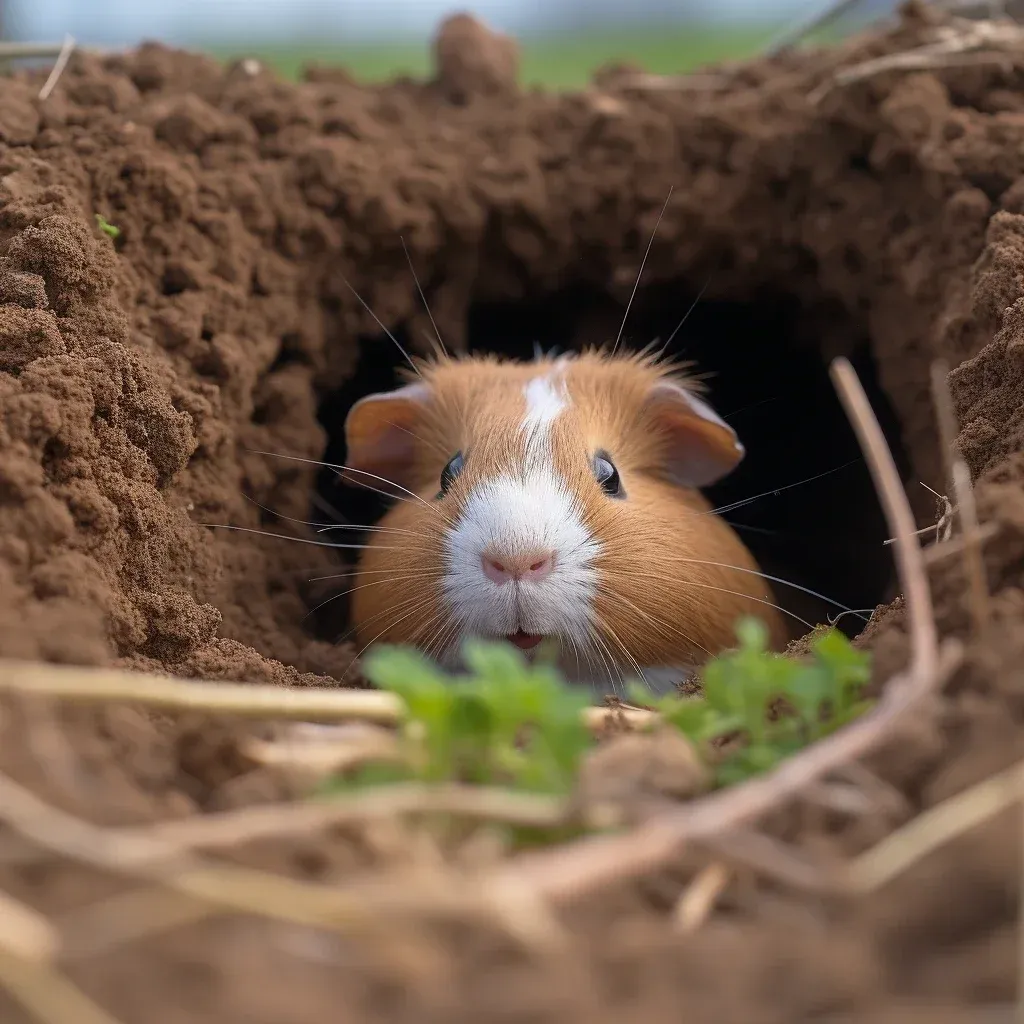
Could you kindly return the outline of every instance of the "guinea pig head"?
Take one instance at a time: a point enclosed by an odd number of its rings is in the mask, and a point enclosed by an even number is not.
[[[356,402],[346,422],[346,479],[389,492],[399,499],[382,520],[363,556],[351,598],[358,645],[380,642],[412,644],[453,665],[465,637],[507,638],[528,651],[547,638],[556,640],[568,675],[602,681],[690,669],[735,642],[734,625],[740,615],[753,612],[768,622],[776,646],[783,635],[768,591],[750,554],[728,526],[712,513],[698,490],[731,472],[745,452],[734,432],[699,396],[695,388],[644,356],[589,354],[524,364],[477,357],[431,363],[407,386]]]

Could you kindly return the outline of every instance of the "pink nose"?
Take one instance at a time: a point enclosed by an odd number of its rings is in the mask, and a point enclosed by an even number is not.
[[[485,553],[482,557],[482,566],[484,574],[495,583],[501,585],[513,580],[539,582],[551,573],[555,562],[555,552],[550,550],[534,550],[516,555]]]

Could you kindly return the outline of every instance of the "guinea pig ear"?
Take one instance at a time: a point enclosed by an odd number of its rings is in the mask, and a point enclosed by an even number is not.
[[[428,385],[417,382],[389,392],[371,394],[357,401],[351,408],[345,421],[346,466],[340,477],[347,483],[379,490],[391,490],[386,484],[395,484],[400,491],[410,487],[415,457],[415,443],[414,424],[429,394]]]
[[[665,465],[669,478],[677,485],[689,488],[707,487],[728,475],[744,457],[745,451],[734,430],[718,416],[708,404],[680,385],[669,381],[660,381],[651,388],[644,408],[668,438]]]

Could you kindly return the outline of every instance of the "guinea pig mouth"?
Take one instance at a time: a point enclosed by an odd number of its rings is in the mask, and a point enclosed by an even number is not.
[[[531,650],[539,645],[543,641],[543,636],[535,634],[526,633],[521,629],[516,632],[507,636],[506,639],[521,649],[525,651]]]

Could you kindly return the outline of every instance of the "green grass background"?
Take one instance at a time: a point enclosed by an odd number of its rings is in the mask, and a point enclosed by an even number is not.
[[[745,57],[756,52],[774,37],[775,25],[724,29],[697,25],[689,27],[673,26],[663,31],[652,30],[598,34],[553,36],[520,39],[522,84],[550,88],[573,88],[585,85],[594,71],[604,64],[621,61],[638,64],[649,72],[663,74],[683,73],[715,62]],[[403,73],[419,77],[430,74],[429,41],[388,43],[347,47],[332,45],[294,43],[277,46],[257,45],[250,48],[216,49],[217,55],[226,58],[245,56],[261,59],[287,78],[297,78],[304,64],[313,63],[345,67],[359,79],[367,82],[385,80]]]

